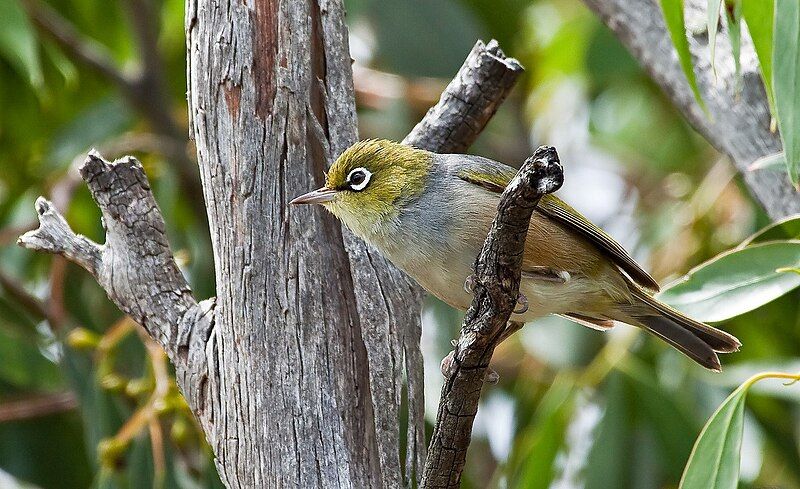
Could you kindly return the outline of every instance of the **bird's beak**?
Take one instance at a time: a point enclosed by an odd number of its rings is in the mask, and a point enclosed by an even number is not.
[[[338,191],[324,187],[294,198],[289,204],[320,204],[330,202],[336,197]]]

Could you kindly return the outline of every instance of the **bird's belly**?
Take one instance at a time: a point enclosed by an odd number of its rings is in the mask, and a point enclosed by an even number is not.
[[[520,284],[520,293],[526,296],[528,303],[528,310],[521,314],[512,314],[511,320],[527,322],[549,314],[578,313],[591,313],[590,304],[606,301],[608,297],[592,279],[574,274],[567,283],[557,283],[527,278],[523,278]],[[464,284],[468,276],[473,273],[471,265],[463,263],[450,263],[446,265],[428,263],[427,265],[404,270],[425,289],[444,302],[457,309],[464,311],[470,306],[474,295],[466,290]]]

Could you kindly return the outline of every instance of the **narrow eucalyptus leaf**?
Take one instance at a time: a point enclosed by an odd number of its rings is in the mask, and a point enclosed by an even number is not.
[[[775,11],[775,0],[741,0],[742,15],[752,39],[759,62],[760,68],[772,114],[775,115],[774,96],[772,81],[772,56],[773,34]]]
[[[705,104],[700,93],[697,83],[694,71],[686,32],[683,0],[659,0],[664,16],[665,22],[674,46],[677,52],[682,69],[693,92],[696,100],[701,107],[705,110]]]
[[[692,317],[702,321],[713,322],[726,320],[753,310],[775,299],[800,286],[800,276],[792,273],[781,273],[779,269],[797,267],[800,263],[800,240],[786,240],[756,244],[743,248],[738,248],[721,254],[691,270],[686,276],[669,285],[658,295],[659,299]]]
[[[38,88],[43,85],[43,78],[37,37],[36,32],[18,0],[1,0],[0,5],[0,57],[5,58],[33,87]]]
[[[744,414],[744,401],[746,393],[746,386],[741,386],[726,399],[709,419],[699,436],[691,453],[680,483],[680,489],[736,489],[738,485]]]
[[[777,121],[780,132],[789,175],[794,185],[798,185],[798,166],[800,166],[800,89],[798,82],[800,75],[800,3],[796,0],[776,0],[775,7],[775,31],[773,43],[773,83]]]
[[[773,241],[792,240],[800,239],[800,214],[796,214],[776,222],[772,223],[758,231],[743,241],[737,248],[742,248],[755,244]]]
[[[709,45],[712,71],[713,69],[715,72],[715,60],[716,38],[718,30],[720,15],[720,11],[723,0],[708,0],[707,5],[707,30],[709,38]]]

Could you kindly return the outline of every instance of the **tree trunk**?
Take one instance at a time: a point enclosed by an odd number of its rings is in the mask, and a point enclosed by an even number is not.
[[[206,198],[215,259],[218,297],[211,332],[193,349],[188,339],[190,363],[181,383],[213,447],[222,479],[231,487],[296,486],[305,487],[400,487],[420,477],[425,454],[422,359],[419,351],[421,290],[318,207],[286,207],[292,197],[321,185],[327,165],[357,138],[351,65],[342,2],[257,1],[252,5],[212,5],[206,0],[196,0],[187,4],[187,31],[190,116]],[[478,42],[438,103],[404,141],[439,153],[461,151],[472,143],[507,95],[523,68],[514,60],[506,58],[495,42]],[[407,388],[408,427],[404,478],[400,461],[400,410],[404,377]]]
[[[219,474],[228,487],[376,487],[401,485],[399,463],[381,451],[376,440],[376,423],[394,423],[371,401],[369,364],[360,322],[389,318],[395,310],[416,310],[418,299],[404,279],[383,289],[359,289],[361,274],[374,279],[369,260],[357,260],[358,270],[352,270],[339,224],[320,207],[289,207],[286,203],[298,194],[322,185],[325,164],[356,140],[355,106],[343,8],[340,2],[292,1],[217,2],[190,0],[187,4],[187,33],[190,116],[208,209],[216,269],[217,295],[214,325],[207,350],[208,382],[219,399],[205,399],[204,428],[216,455]],[[387,346],[386,355],[403,355]],[[369,257],[363,245],[356,252]]]

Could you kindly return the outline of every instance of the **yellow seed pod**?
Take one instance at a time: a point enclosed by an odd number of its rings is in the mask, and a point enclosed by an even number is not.
[[[70,331],[67,337],[67,343],[73,348],[77,350],[92,350],[96,348],[100,341],[100,336],[94,332],[82,327],[77,327]]]

